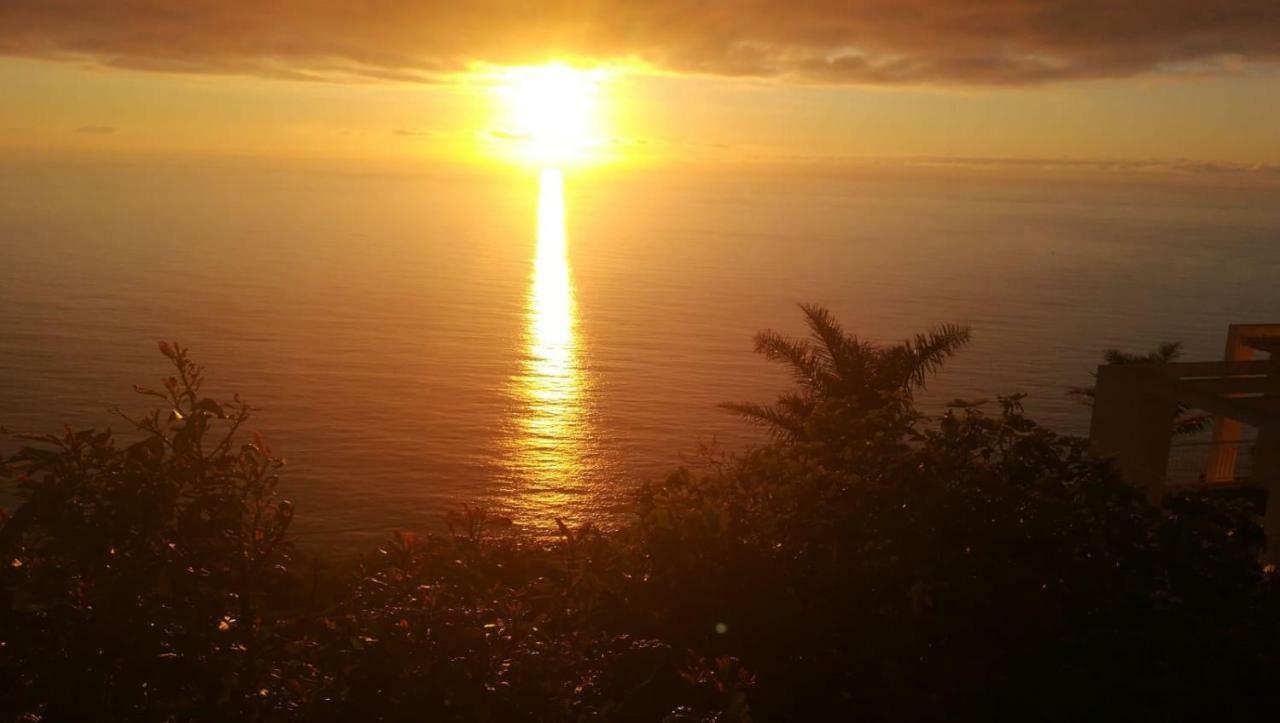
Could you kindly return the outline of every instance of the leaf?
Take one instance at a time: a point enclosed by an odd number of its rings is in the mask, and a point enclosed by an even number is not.
[[[136,393],[144,395],[153,396],[158,398],[165,399],[166,397],[162,394],[150,388],[135,384],[133,385],[133,389]]]
[[[572,542],[574,537],[572,532],[563,521],[563,520],[557,517],[555,520],[559,533],[570,542]]]
[[[196,404],[196,410],[206,412],[220,419],[225,418],[225,414],[223,408],[215,400],[208,398],[203,398]]]

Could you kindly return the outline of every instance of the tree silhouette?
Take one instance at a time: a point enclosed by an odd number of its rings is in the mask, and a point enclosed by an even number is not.
[[[880,346],[846,332],[827,309],[819,305],[800,304],[811,334],[808,338],[792,338],[771,330],[760,332],[755,339],[755,351],[770,360],[787,366],[797,384],[797,389],[782,394],[771,406],[751,402],[727,403],[722,406],[751,422],[765,427],[778,439],[796,441],[806,438],[808,425],[822,407],[836,407],[842,414],[864,415],[893,401],[909,401],[915,390],[924,387],[928,376],[938,370],[946,359],[969,341],[971,332],[966,325],[944,324],[892,346]]]

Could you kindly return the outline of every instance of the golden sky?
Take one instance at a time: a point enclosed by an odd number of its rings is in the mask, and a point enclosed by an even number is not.
[[[443,159],[467,162],[501,160],[517,135],[502,96],[512,67],[559,62],[593,70],[593,161],[621,163],[838,162],[853,158],[1039,159],[1247,166],[1280,164],[1280,3],[1274,0],[1081,2],[1062,0],[825,0],[527,2],[516,0],[446,3],[273,0],[162,1],[6,0],[0,14],[0,150],[24,153],[110,152],[312,158],[393,163]]]

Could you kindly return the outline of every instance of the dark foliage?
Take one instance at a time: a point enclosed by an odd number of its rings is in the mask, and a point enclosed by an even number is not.
[[[52,720],[163,718],[185,711],[222,710],[252,717],[270,673],[264,667],[276,624],[261,613],[288,561],[285,535],[293,514],[289,503],[274,498],[279,463],[258,437],[244,444],[236,438],[251,409],[241,401],[223,404],[201,395],[202,372],[179,346],[163,343],[159,347],[175,368],[159,391],[137,386],[136,392],[162,400],[162,408],[138,419],[126,418],[142,439],[119,448],[109,432],[83,431],[27,438],[36,443],[5,461],[4,475],[15,481],[26,502],[0,528],[0,544],[5,562],[4,672],[9,690],[0,699]]]
[[[1207,498],[1180,498],[1157,510],[1086,453],[1081,440],[1056,435],[1024,417],[1017,396],[993,404],[958,404],[933,421],[915,411],[911,392],[968,338],[966,329],[946,327],[895,347],[876,347],[845,334],[824,309],[804,307],[814,338],[803,343],[763,333],[757,348],[795,370],[799,389],[772,406],[737,405],[733,408],[776,429],[776,441],[698,471],[680,470],[638,492],[636,519],[619,532],[559,526],[559,541],[550,545],[487,534],[485,512],[471,508],[450,517],[447,535],[399,535],[339,573],[298,570],[286,536],[292,508],[276,496],[277,461],[258,437],[239,441],[249,407],[214,402],[200,393],[201,374],[177,345],[161,345],[177,371],[158,391],[138,389],[164,401],[161,411],[129,422],[142,438],[120,447],[107,432],[70,432],[40,439],[4,462],[3,476],[17,485],[25,501],[0,527],[0,715],[13,720],[650,721],[1041,719],[1189,720],[1251,717],[1280,682],[1280,604],[1272,571],[1257,564],[1261,536],[1251,513]]]

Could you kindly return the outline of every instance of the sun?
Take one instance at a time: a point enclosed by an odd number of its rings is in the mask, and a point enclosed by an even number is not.
[[[599,125],[598,98],[603,71],[578,69],[563,63],[550,63],[545,65],[514,68],[502,72],[496,87],[504,112],[498,136],[509,144],[513,155],[520,160],[546,166],[556,166],[587,161],[602,141]]]

